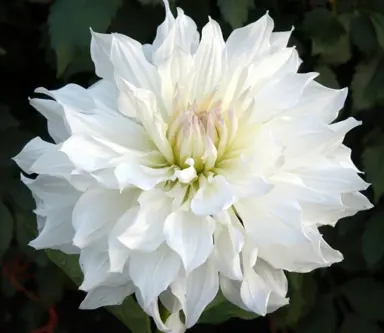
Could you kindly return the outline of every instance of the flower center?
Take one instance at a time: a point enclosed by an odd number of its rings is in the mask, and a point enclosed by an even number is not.
[[[195,169],[197,174],[207,172],[214,168],[216,162],[218,157],[219,151],[223,145],[223,136],[226,127],[220,106],[220,101],[209,107],[206,103],[199,107],[196,103],[189,105],[186,110],[179,112],[175,112],[173,119],[167,133],[167,137],[171,145],[176,163],[182,170],[191,167]]]

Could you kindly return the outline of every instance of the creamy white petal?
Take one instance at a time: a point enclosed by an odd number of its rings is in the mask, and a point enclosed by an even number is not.
[[[204,263],[212,252],[213,248],[213,234],[215,227],[215,221],[209,216],[205,217],[195,216],[192,212],[179,210],[181,211],[171,213],[167,218],[164,225],[164,234],[167,244],[175,251],[179,254],[183,262],[185,268],[187,272],[190,272]]]
[[[51,248],[71,243],[75,233],[73,227],[71,223],[73,207],[65,208],[59,209],[53,209],[47,214],[44,226],[37,237],[28,244],[36,249],[40,249]]]
[[[248,65],[250,61],[266,52],[270,47],[270,38],[274,25],[273,21],[267,13],[261,19],[242,28],[235,29],[228,38],[226,45],[226,52],[228,56],[229,62],[240,62],[244,66]]]
[[[55,145],[42,140],[40,137],[36,137],[27,143],[27,144],[18,155],[16,155],[13,159],[19,166],[24,171],[29,174],[34,173],[31,169],[32,166],[43,154],[57,150]]]
[[[108,237],[108,248],[110,263],[110,272],[122,272],[127,261],[131,253],[131,249],[127,247],[119,241],[119,236],[123,234],[128,227],[132,224],[139,210],[138,206],[128,209],[118,220],[116,224],[113,228]]]
[[[215,268],[214,264],[209,261],[192,271],[186,278],[186,301],[184,311],[186,319],[186,327],[189,328],[195,325],[206,306],[213,301],[219,289],[219,281],[217,269]]]
[[[92,60],[95,65],[95,70],[97,75],[102,78],[107,79],[112,79],[114,75],[114,67],[111,60],[112,36],[107,34],[96,33],[91,30],[91,36],[92,34],[91,43],[91,48],[90,48]]]
[[[118,238],[120,242],[130,249],[148,252],[151,252],[157,249],[164,241],[163,228],[165,220],[171,212],[172,200],[161,191],[156,189],[153,189],[142,193],[138,199],[140,205],[140,209],[130,224],[126,222],[126,229]],[[128,219],[129,220],[133,217],[130,213],[128,217],[124,214],[119,221]]]
[[[211,179],[199,178],[200,184],[199,188],[191,202],[191,208],[193,212],[197,215],[214,215],[230,207],[234,203],[235,199],[235,195],[234,191],[232,187],[223,176],[218,175]]]
[[[222,71],[224,67],[223,60],[225,43],[224,42],[221,29],[218,23],[210,18],[209,22],[204,26],[200,43],[194,56],[194,80],[192,84],[193,86],[191,91],[190,100],[191,103],[195,101],[199,103],[204,102],[205,99],[210,97],[210,95],[217,85],[222,75]]]
[[[86,309],[90,310],[105,306],[118,305],[122,304],[125,298],[130,295],[134,292],[134,287],[132,283],[128,283],[128,284],[120,286],[108,287],[110,286],[101,286],[91,290],[87,294],[87,295],[80,305],[80,309]]]
[[[240,263],[240,258],[239,254],[243,248],[244,242],[244,237],[241,226],[237,218],[233,212],[225,212],[223,213],[229,215],[225,218],[230,220],[230,223],[225,225],[220,228],[216,227],[214,238],[214,261],[217,268],[220,273],[230,279],[237,280],[242,280],[243,276]]]
[[[132,253],[129,262],[129,271],[133,282],[140,291],[144,303],[144,307],[148,306],[157,299],[161,292],[167,289],[168,287],[177,275],[181,265],[181,261],[178,255],[167,246],[164,244],[153,252],[149,253],[140,252],[136,251]]]
[[[65,140],[69,137],[70,133],[68,126],[64,118],[64,112],[61,106],[55,101],[46,99],[33,98],[29,100],[31,105],[44,116],[47,120],[48,131],[50,135],[55,141],[57,143],[61,142]]]
[[[109,269],[109,261],[108,252],[104,250],[97,248],[88,247],[81,250],[79,262],[80,263],[80,267],[83,273],[84,277],[82,284],[79,287],[79,289],[85,291],[89,291],[93,289],[102,285],[105,280],[110,276]]]
[[[121,193],[116,190],[108,190],[104,188],[91,188],[84,193],[74,207],[72,224],[76,232],[73,241],[76,246],[82,248],[100,239],[107,233],[111,231],[119,218],[129,207],[129,203],[131,198],[130,193]]]
[[[156,69],[152,64],[147,61],[143,52],[142,45],[138,42],[124,35],[114,33],[112,36],[112,43],[110,57],[114,67],[114,73],[128,82],[137,87],[149,90],[155,93],[160,93],[160,79]]]

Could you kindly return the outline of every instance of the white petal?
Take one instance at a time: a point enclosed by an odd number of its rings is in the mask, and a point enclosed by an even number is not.
[[[318,115],[322,117],[326,123],[330,123],[335,120],[340,110],[344,105],[346,98],[348,94],[348,89],[346,88],[339,90],[332,89],[324,86],[320,84],[313,80],[304,90],[302,98],[296,108],[297,112],[306,112],[310,108],[312,113]]]
[[[273,50],[279,50],[287,47],[288,42],[291,36],[293,29],[292,27],[291,31],[281,32],[273,32],[271,35],[270,40],[271,46]]]
[[[56,145],[43,141],[40,137],[36,137],[27,143],[27,144],[18,155],[16,155],[13,159],[19,166],[24,171],[29,174],[34,173],[31,169],[32,165],[44,154],[48,152],[56,151]]]
[[[152,62],[157,66],[158,66],[170,57],[172,57],[177,49],[179,49],[185,54],[190,54],[196,49],[198,41],[199,36],[195,22],[192,19],[185,15],[183,11],[178,7],[178,15],[171,28],[168,32],[161,44],[158,44],[156,38],[153,45],[153,53]],[[167,11],[167,16],[166,21],[168,17],[168,9]]]
[[[217,270],[213,264],[209,261],[191,272],[186,279],[186,302],[184,310],[186,318],[186,327],[189,328],[196,324],[200,316],[208,304],[210,304],[217,295],[219,288],[219,279]]]
[[[223,65],[223,52],[225,45],[219,23],[211,19],[204,27],[202,31],[202,37],[194,58],[194,76],[193,86],[190,97],[192,103],[196,98],[196,102],[203,102],[212,92],[216,87],[222,75]]]
[[[115,175],[119,184],[119,188],[123,189],[128,186],[133,185],[145,191],[153,189],[157,184],[164,182],[168,180],[175,180],[175,172],[173,167],[152,168],[144,165],[140,165],[138,161],[131,160],[128,162],[123,162],[118,164],[115,170]]]
[[[160,79],[156,69],[152,64],[147,61],[143,52],[142,45],[138,42],[126,36],[116,33],[112,35],[112,44],[110,57],[114,66],[115,74],[127,81],[138,88],[146,89],[155,93],[160,93]]]
[[[163,228],[165,220],[171,211],[171,206],[172,202],[170,198],[165,195],[162,191],[155,189],[141,193],[138,200],[140,204],[140,209],[130,224],[126,223],[126,230],[118,237],[119,241],[129,248],[135,250],[151,252],[157,249],[164,241]],[[125,214],[119,219],[122,220],[127,219],[126,214]],[[132,219],[132,215],[129,215],[128,219]]]
[[[69,207],[71,208],[53,209],[47,215],[43,229],[39,233],[38,237],[37,237],[28,244],[36,249],[51,248],[66,244],[71,243],[74,236],[74,230],[71,222],[72,216],[73,207]]]
[[[241,281],[237,281],[229,279],[224,276],[220,274],[220,289],[227,300],[237,306],[246,311],[252,312],[251,311],[244,303],[240,295]]]
[[[250,61],[266,52],[270,47],[270,38],[274,25],[273,21],[270,16],[267,14],[257,21],[239,29],[235,29],[228,38],[226,45],[226,51],[228,56],[228,60],[233,62],[234,61],[239,62],[243,65],[247,65]]]
[[[220,228],[216,228],[214,240],[214,257],[216,266],[221,274],[233,280],[242,280],[243,276],[240,264],[240,259],[239,254],[242,249],[244,242],[244,237],[241,230],[241,226],[233,212],[225,212],[228,216],[227,218],[231,220],[230,224],[225,225]]]
[[[164,226],[164,234],[167,244],[175,251],[179,254],[183,262],[185,269],[189,272],[204,263],[213,250],[213,241],[212,237],[215,227],[215,221],[210,217],[199,217],[190,212],[180,210],[180,211],[172,213],[166,219]]]
[[[168,287],[177,275],[181,264],[180,259],[176,253],[167,246],[163,245],[153,252],[149,253],[137,252],[136,251],[131,254],[129,265],[129,271],[133,282],[140,291],[145,307],[149,306],[152,302],[156,300],[161,292],[168,288]]]
[[[200,181],[199,189],[194,197],[191,202],[191,208],[194,213],[198,215],[214,215],[223,210],[225,210],[231,206],[235,202],[235,197],[234,192],[232,187],[226,180],[222,175],[214,176],[212,180],[208,179],[208,181],[204,178],[200,177],[201,183]]]
[[[92,60],[95,65],[95,69],[97,76],[107,79],[112,80],[114,75],[114,67],[111,60],[111,51],[113,35],[96,33],[91,30],[92,37],[91,42],[91,54]]]
[[[73,225],[76,231],[73,241],[75,245],[81,248],[86,246],[94,242],[107,235],[112,229],[120,217],[126,210],[130,208],[130,194],[120,192],[116,190],[108,190],[104,188],[91,188],[82,195],[76,205],[73,212]]]
[[[61,106],[56,101],[36,98],[30,99],[30,104],[38,111],[47,119],[48,131],[51,137],[57,142],[61,142],[65,140],[69,137],[70,133],[68,126],[64,118],[64,112]]]
[[[125,113],[124,109],[128,109],[128,115],[132,114],[129,109],[135,110],[135,117],[139,120],[146,130],[148,134],[152,139],[153,143],[157,146],[159,150],[167,159],[171,164],[173,161],[173,152],[166,137],[167,125],[164,120],[167,119],[167,112],[161,112],[161,105],[159,106],[153,93],[142,89],[138,89],[124,80],[117,80],[122,93],[120,97],[124,98],[119,103],[121,112]]]
[[[68,156],[70,160],[78,169],[90,172],[108,167],[111,160],[119,156],[118,152],[100,141],[88,136],[82,135],[73,135],[63,143],[60,149],[63,152]]]
[[[107,110],[90,113],[83,113],[67,108],[65,115],[65,117],[73,134],[92,136],[92,137],[106,140],[130,149],[146,151],[151,150],[155,147],[150,141],[149,137],[142,126],[122,115],[120,112],[116,111]]]
[[[132,283],[128,283],[130,284],[119,286],[113,287],[101,286],[91,290],[87,294],[87,295],[83,301],[80,305],[80,309],[88,309],[90,310],[105,306],[118,305],[122,304],[125,298],[134,292],[134,287]]]
[[[31,191],[34,195],[43,202],[44,209],[45,213],[51,209],[55,209],[66,208],[74,205],[80,196],[80,192],[75,189],[68,181],[55,177],[44,175],[40,175],[35,179],[31,179],[21,176],[22,181]]]
[[[139,206],[132,208],[128,210],[118,219],[117,223],[112,230],[109,235],[108,240],[108,248],[110,263],[111,264],[110,269],[111,272],[122,272],[132,250],[128,248],[119,241],[118,237],[124,233],[127,228],[131,225],[135,218],[139,210]]]
[[[110,264],[109,261],[108,252],[104,251],[94,248],[89,247],[81,250],[79,262],[80,263],[80,267],[83,273],[84,277],[83,283],[79,287],[79,289],[85,291],[90,291],[90,290],[100,286],[107,280],[111,273],[108,272]]]

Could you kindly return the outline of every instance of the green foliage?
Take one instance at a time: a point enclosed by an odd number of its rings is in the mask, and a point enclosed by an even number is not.
[[[367,318],[374,320],[384,320],[384,286],[380,283],[376,281],[372,278],[357,278],[348,282],[340,288],[342,293],[346,298],[355,311],[359,314]]]
[[[382,333],[382,331],[377,323],[367,320],[362,317],[355,315],[349,315],[344,320],[340,330],[340,333],[359,333],[363,332],[376,333]]]
[[[373,215],[371,219],[367,222],[368,224],[364,232],[362,239],[362,250],[366,261],[369,266],[373,267],[381,261],[384,257],[384,212]]]
[[[297,333],[325,333],[323,332],[332,333],[336,333],[337,323],[336,309],[333,303],[333,299],[327,295],[318,300],[316,305],[304,320],[300,322],[297,329]]]
[[[49,30],[51,41],[51,46],[55,51],[57,59],[57,75],[62,75],[68,66],[77,54],[85,49],[89,50],[90,40],[90,28],[98,32],[102,32],[106,31],[117,11],[122,4],[122,0],[57,0],[50,6],[50,14],[48,20]]]
[[[220,9],[221,13],[223,17],[233,28],[237,28],[241,26],[246,22],[248,17],[248,13],[250,9],[254,8],[254,0],[217,0],[217,3]]]
[[[11,215],[8,209],[4,204],[0,202],[0,254],[0,258],[8,249],[11,243],[13,234],[13,220]]]
[[[363,154],[364,169],[367,174],[367,180],[372,183],[373,190],[374,192],[374,196],[375,202],[378,202],[380,198],[384,191],[384,156],[383,152],[384,146],[382,145],[375,145],[367,147],[366,148]]]

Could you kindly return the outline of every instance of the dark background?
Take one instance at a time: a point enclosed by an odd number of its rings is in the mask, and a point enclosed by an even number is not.
[[[289,30],[293,24],[295,28],[290,44],[295,45],[304,61],[301,71],[320,71],[319,81],[332,88],[349,86],[349,96],[339,120],[352,116],[363,121],[363,125],[349,133],[344,143],[353,149],[353,159],[371,185],[366,194],[376,207],[339,222],[335,228],[322,229],[327,241],[345,255],[343,263],[305,275],[289,274],[291,305],[265,318],[255,319],[218,298],[200,321],[214,323],[197,325],[191,332],[200,333],[216,332],[301,333],[384,333],[384,209],[383,205],[384,179],[384,0],[181,0],[176,3],[202,27],[210,15],[221,24],[225,37],[234,28],[256,20],[268,9],[275,22],[277,30]],[[89,26],[98,32],[113,31],[124,33],[142,42],[150,42],[164,17],[164,10],[157,0],[0,0],[0,268],[0,333],[33,333],[128,332],[128,328],[112,314],[104,309],[92,311],[79,311],[78,307],[84,295],[56,264],[65,269],[67,273],[71,258],[61,258],[57,253],[49,252],[54,265],[43,251],[37,252],[27,246],[35,227],[33,199],[19,180],[19,171],[10,158],[19,152],[28,140],[37,135],[49,140],[44,119],[28,105],[28,98],[39,85],[52,90],[72,81],[86,87],[96,80],[89,54]],[[132,306],[124,305],[123,313],[132,333],[148,333],[148,321],[140,314],[135,314]],[[71,278],[76,281],[80,277],[71,271]]]

